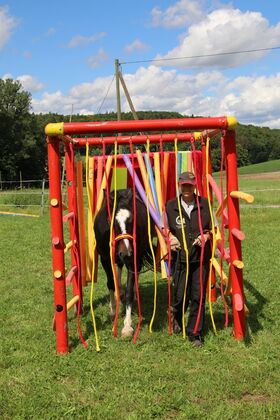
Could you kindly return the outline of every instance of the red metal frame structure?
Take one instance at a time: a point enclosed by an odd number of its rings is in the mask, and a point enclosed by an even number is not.
[[[203,170],[203,177],[204,183],[206,178],[205,155],[205,146],[203,140],[207,137],[212,137],[219,132],[224,132],[226,168],[230,256],[231,254],[230,273],[232,285],[232,306],[234,322],[234,337],[239,340],[244,338],[246,326],[244,308],[243,275],[242,269],[233,264],[234,261],[242,261],[241,245],[240,241],[232,232],[240,229],[239,198],[230,196],[232,191],[238,191],[236,156],[235,129],[237,122],[235,118],[222,116],[213,118],[190,118],[159,120],[144,120],[128,121],[56,123],[46,125],[45,130],[47,137],[50,192],[50,204],[54,293],[54,301],[57,349],[58,353],[68,353],[68,335],[66,289],[66,279],[71,278],[73,282],[73,294],[79,301],[79,306],[82,301],[82,291],[79,272],[79,242],[77,226],[77,203],[73,157],[70,152],[76,148],[83,147],[87,144],[94,146],[113,143],[126,144],[131,141],[136,144],[143,143],[149,138],[151,143],[164,142],[170,142],[176,137],[179,142],[194,140],[202,142]],[[68,213],[63,216],[63,208],[60,177],[60,146],[63,142],[66,159],[67,184],[68,192]],[[63,221],[70,221],[70,237],[73,245],[71,249],[72,255],[72,267],[67,277],[65,273],[64,250]],[[122,133],[153,132],[154,130],[162,134],[128,135],[115,135]],[[172,131],[174,134],[163,134],[164,131]],[[88,137],[79,138],[79,134]],[[196,133],[195,130],[202,130]]]

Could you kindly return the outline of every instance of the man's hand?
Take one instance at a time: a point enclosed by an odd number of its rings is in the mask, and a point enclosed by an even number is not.
[[[172,251],[176,251],[181,249],[180,243],[176,236],[172,235],[174,234],[169,233],[170,245]]]
[[[201,247],[202,245],[202,237],[200,234],[194,241],[192,245],[196,245]],[[208,232],[204,234],[203,235],[205,243],[207,242],[207,241],[210,237],[209,238],[209,234]]]

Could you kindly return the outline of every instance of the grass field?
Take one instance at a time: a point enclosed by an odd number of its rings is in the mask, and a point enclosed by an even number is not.
[[[238,173],[239,175],[246,174],[255,174],[271,172],[280,171],[280,161],[279,159],[277,160],[272,160],[252,165],[248,165],[243,167],[238,168]]]
[[[81,320],[82,329],[89,346],[85,351],[78,337],[76,319],[69,313],[70,355],[58,357],[55,353],[55,337],[51,327],[53,311],[53,296],[49,216],[33,219],[14,217],[0,217],[1,297],[0,415],[2,419],[26,418],[47,419],[66,418],[110,419],[114,418],[127,419],[194,419],[203,417],[211,419],[280,419],[280,375],[279,356],[280,340],[279,289],[280,263],[279,259],[280,239],[280,207],[268,207],[258,208],[248,205],[241,209],[241,226],[247,236],[243,243],[244,279],[246,302],[250,312],[248,319],[248,332],[245,342],[235,341],[232,335],[232,319],[228,329],[224,329],[224,311],[219,297],[214,307],[214,314],[218,335],[214,335],[208,311],[204,347],[197,350],[179,336],[167,336],[166,308],[167,294],[165,281],[158,280],[158,305],[153,334],[149,333],[148,328],[153,306],[153,295],[152,272],[142,274],[140,288],[143,317],[142,327],[136,346],[130,340],[116,339],[111,334],[112,323],[107,316],[108,300],[104,276],[100,269],[94,303],[102,352],[96,354],[89,305],[89,291],[85,289],[85,313]],[[257,190],[255,204],[280,205],[280,191],[261,192],[262,189],[279,189],[279,180],[265,176],[254,178],[240,177],[240,190]],[[134,325],[138,319],[135,311]]]

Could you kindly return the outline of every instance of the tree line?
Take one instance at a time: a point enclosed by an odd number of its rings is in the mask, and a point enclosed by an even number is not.
[[[2,180],[17,180],[20,172],[24,180],[47,178],[47,151],[44,131],[44,127],[51,122],[69,122],[70,116],[55,113],[41,114],[35,114],[31,109],[31,94],[24,90],[20,82],[9,79],[4,80],[0,79],[0,171]],[[238,166],[243,166],[280,158],[280,129],[275,129],[238,124],[237,129],[237,160]],[[176,112],[152,111],[138,111],[138,119],[159,119],[188,117]],[[72,115],[71,121],[104,121],[117,120],[117,115],[114,111],[102,114],[88,115]],[[211,143],[212,166],[214,171],[219,170],[221,152],[219,139],[214,139]],[[129,112],[121,115],[122,120],[133,120],[133,114]],[[180,149],[189,148],[186,144],[179,144]],[[102,153],[98,149],[96,153]]]

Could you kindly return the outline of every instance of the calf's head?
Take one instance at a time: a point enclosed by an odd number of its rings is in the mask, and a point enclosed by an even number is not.
[[[119,259],[123,262],[128,258],[132,256],[132,252],[133,250],[132,245],[133,223],[132,212],[126,208],[119,208],[116,213],[115,218],[115,228],[116,250],[116,254]]]

